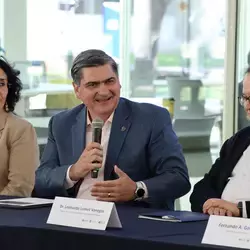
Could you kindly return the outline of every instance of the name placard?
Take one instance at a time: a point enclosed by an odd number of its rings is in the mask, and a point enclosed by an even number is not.
[[[209,219],[203,238],[201,243],[217,245],[234,247],[243,248],[250,248],[250,221],[249,219],[230,217],[220,216],[216,216],[212,215]]]
[[[93,200],[76,199],[72,198],[56,197],[50,212],[47,222],[49,224],[61,225],[65,226],[89,229],[104,230],[108,227],[122,228],[122,227],[114,202],[104,202]]]

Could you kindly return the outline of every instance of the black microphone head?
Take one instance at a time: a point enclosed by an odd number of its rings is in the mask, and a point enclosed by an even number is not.
[[[99,119],[101,118],[97,118],[92,121],[92,125],[93,129],[102,129],[102,128],[104,124],[103,120]]]

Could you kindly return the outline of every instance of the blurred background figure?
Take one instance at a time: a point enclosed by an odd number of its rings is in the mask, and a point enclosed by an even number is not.
[[[246,127],[250,124],[248,119],[246,118],[246,114],[243,107],[242,107],[239,102],[238,105],[238,130],[242,129]],[[242,95],[243,87],[243,79],[238,85],[238,96],[241,96]],[[248,67],[250,66],[250,50],[247,56],[247,61]]]

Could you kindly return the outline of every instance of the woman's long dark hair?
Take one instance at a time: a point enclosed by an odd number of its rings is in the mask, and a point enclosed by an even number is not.
[[[18,76],[20,75],[20,71],[15,69],[10,64],[3,56],[0,56],[0,68],[4,71],[7,76],[8,82],[8,92],[6,100],[4,107],[4,110],[7,112],[13,112],[17,103],[20,99],[20,92],[22,89],[22,83]]]

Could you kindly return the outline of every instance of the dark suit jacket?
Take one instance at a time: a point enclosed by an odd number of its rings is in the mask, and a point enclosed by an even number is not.
[[[202,208],[204,203],[207,199],[214,198],[221,198],[222,193],[234,168],[246,149],[250,144],[250,127],[247,127],[238,132],[232,137],[225,142],[222,147],[220,153],[220,157],[216,160],[208,174],[205,175],[203,179],[196,184],[192,193],[190,197],[191,207],[192,211],[198,212],[202,212]]]
[[[170,209],[174,209],[174,200],[187,193],[190,189],[188,173],[181,147],[173,130],[171,120],[167,110],[150,104],[143,104],[132,102],[126,99],[120,98],[120,101],[114,114],[108,148],[104,173],[104,179],[108,180],[117,178],[114,173],[113,168],[116,164],[135,181],[144,181],[148,189],[149,195],[148,204],[157,207],[166,207]],[[86,117],[87,112],[86,108],[83,104],[76,107],[71,110],[62,112],[54,116],[50,121],[48,142],[46,146],[41,160],[41,164],[36,173],[35,195],[42,197],[66,196],[75,197],[76,193],[74,188],[70,190],[65,190],[64,185],[66,173],[69,166],[77,161],[85,147],[85,139]],[[123,127],[127,129],[120,129]]]

